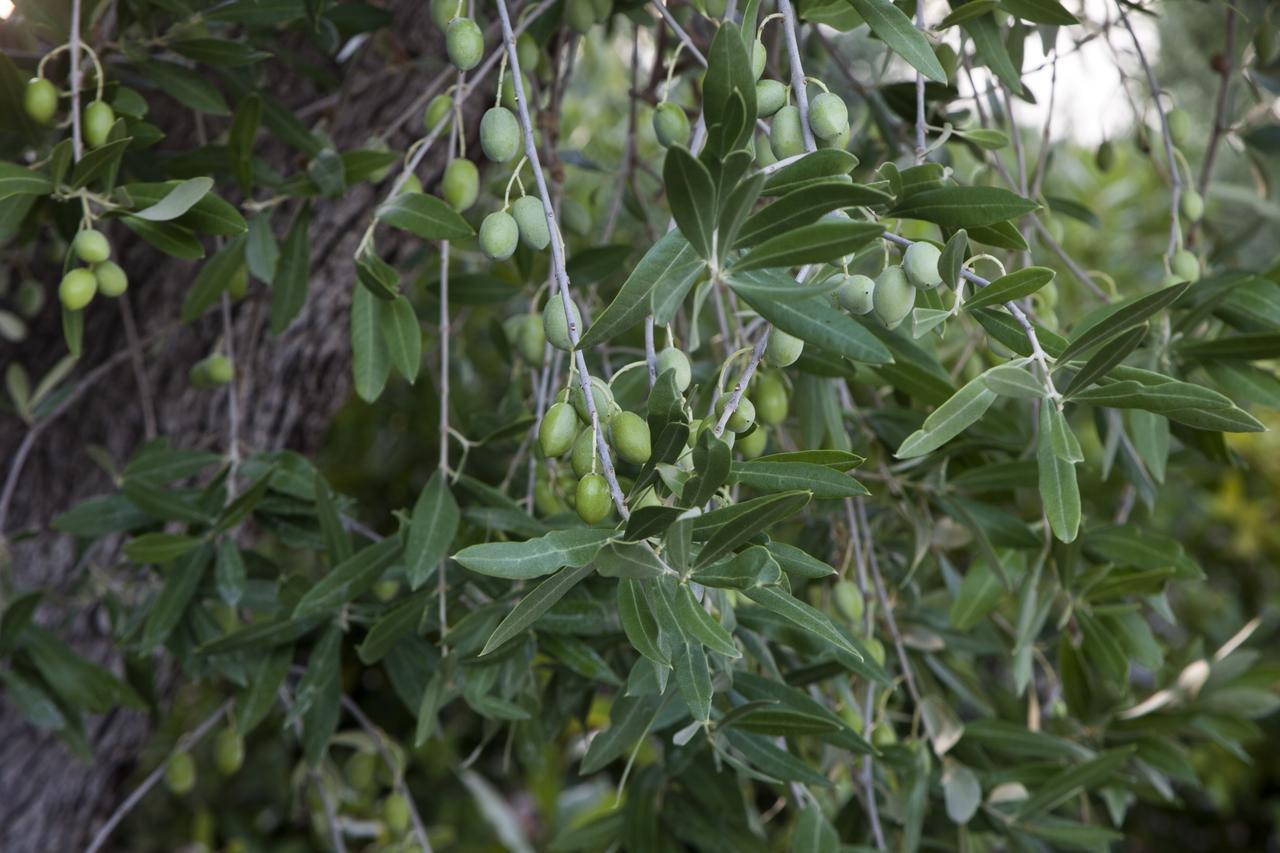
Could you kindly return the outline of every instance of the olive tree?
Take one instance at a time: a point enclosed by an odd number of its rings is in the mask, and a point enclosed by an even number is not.
[[[1100,849],[1124,838],[1132,812],[1172,807],[1202,780],[1192,752],[1204,744],[1243,757],[1277,702],[1249,617],[1209,630],[1182,620],[1184,602],[1213,579],[1215,558],[1158,510],[1242,459],[1236,435],[1263,431],[1280,407],[1280,284],[1261,215],[1240,201],[1235,175],[1274,171],[1275,22],[1265,3],[1213,4],[1211,95],[1162,87],[1152,34],[1166,4],[1063,4],[1055,0],[730,2],[197,0],[21,0],[0,31],[0,243],[3,247],[7,465],[0,497],[0,631],[5,849],[304,848],[581,850]],[[1087,152],[1054,129],[1059,62],[1104,43],[1135,116],[1127,134]],[[1120,228],[1084,194],[1122,172],[1142,196]],[[351,390],[363,417],[395,422],[325,446],[326,429]],[[1020,124],[1040,92],[1046,119]]]

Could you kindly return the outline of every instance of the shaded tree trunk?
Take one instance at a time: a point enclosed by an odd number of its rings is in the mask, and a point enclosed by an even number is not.
[[[232,307],[242,451],[290,448],[306,453],[316,448],[333,413],[346,399],[350,386],[349,305],[355,278],[351,255],[389,179],[379,187],[357,186],[338,199],[316,201],[310,232],[312,269],[306,306],[291,327],[277,337],[269,334],[269,287],[254,281],[249,296]],[[21,474],[6,529],[13,585],[19,590],[47,588],[55,591],[38,616],[88,657],[121,672],[105,607],[70,602],[65,594],[83,579],[85,568],[72,540],[48,530],[50,519],[84,499],[111,490],[111,478],[83,452],[89,444],[103,448],[118,464],[126,460],[146,437],[137,380],[126,358],[41,434]],[[80,850],[130,791],[139,774],[136,757],[152,728],[146,712],[120,711],[85,721],[96,759],[86,766],[54,736],[29,726],[7,699],[0,698],[0,850],[12,852]],[[148,340],[143,360],[159,434],[175,446],[225,450],[228,445],[228,392],[192,390],[186,377],[190,366],[213,348],[224,331],[217,306],[190,327],[174,325],[197,265],[166,258],[147,245],[127,240],[128,232],[118,225],[106,227],[131,278],[130,295],[141,337]],[[395,25],[370,39],[346,68],[338,94],[298,91],[299,77],[281,79],[274,92],[295,108],[317,103],[321,125],[343,151],[364,146],[374,132],[398,118],[437,74],[453,74],[441,66],[442,46],[422,3],[395,0]],[[0,349],[0,362],[18,361],[36,378],[65,354],[56,305],[56,270],[43,271],[50,299],[24,346]],[[96,300],[87,313],[84,355],[75,375],[87,373],[126,346],[120,309],[109,300]],[[190,113],[155,95],[150,118],[183,142],[173,148],[191,147]],[[27,429],[12,416],[0,419],[0,452],[5,476]],[[260,137],[261,151],[287,174],[304,167],[295,157]],[[443,139],[418,169],[426,187],[434,185],[445,159]],[[389,141],[401,151],[421,130],[416,114]],[[100,547],[86,557],[109,573],[117,557]],[[272,226],[281,239],[295,208],[276,211]],[[394,251],[393,235],[384,232],[378,241],[386,257]],[[471,104],[467,123],[474,131],[476,104]],[[128,838],[116,837],[115,846],[128,848]]]

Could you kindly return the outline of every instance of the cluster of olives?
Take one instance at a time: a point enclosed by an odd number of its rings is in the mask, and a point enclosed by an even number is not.
[[[47,125],[52,121],[58,111],[59,93],[54,84],[41,75],[28,80],[23,95],[23,105],[28,116],[38,124]],[[111,106],[100,99],[95,99],[84,107],[81,118],[82,137],[86,145],[94,149],[106,143],[115,120],[115,115]]]
[[[933,290],[943,282],[938,268],[941,252],[934,244],[920,241],[912,244],[903,252],[901,264],[889,265],[874,279],[861,274],[845,275],[836,292],[841,307],[853,314],[862,316],[872,313],[889,329],[897,328],[910,314],[914,306],[917,290]]]
[[[58,290],[60,301],[67,310],[73,312],[83,310],[99,292],[108,297],[120,297],[128,288],[128,278],[123,269],[110,259],[111,248],[106,236],[93,228],[86,228],[77,233],[72,242],[71,249],[75,256],[89,266],[72,268],[62,278]]]
[[[220,731],[214,741],[214,763],[219,772],[226,776],[234,775],[243,765],[245,754],[243,737],[231,726]],[[169,790],[178,796],[184,796],[194,789],[197,779],[197,767],[194,759],[188,751],[182,750],[172,754],[165,767],[164,780]]]

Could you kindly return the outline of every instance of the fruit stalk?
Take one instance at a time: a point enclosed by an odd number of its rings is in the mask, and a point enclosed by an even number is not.
[[[762,358],[768,343],[771,326],[765,323],[753,347],[750,358],[738,380],[716,424],[713,433],[717,438],[721,437],[729,421],[737,410],[747,387]]]
[[[554,292],[561,295],[570,339],[574,346],[573,355],[577,369],[579,386],[583,395],[594,432],[602,470],[615,506],[622,519],[628,519],[629,515],[600,422],[590,384],[590,376],[584,355],[578,347],[581,332],[573,321],[570,288],[561,234],[555,217],[534,136],[516,43],[516,37],[511,24],[506,0],[496,0],[516,98],[517,111],[523,133],[525,153],[529,160],[551,237],[550,243]]]

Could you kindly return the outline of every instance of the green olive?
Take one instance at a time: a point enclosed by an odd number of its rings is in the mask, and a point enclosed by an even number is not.
[[[795,363],[804,351],[804,341],[775,327],[770,332],[764,355],[765,362],[774,367],[785,367]]]
[[[828,139],[824,139],[820,138],[816,140],[817,149],[834,149],[847,150],[852,137],[852,127],[846,126],[842,132]]]
[[[840,304],[845,310],[857,315],[865,315],[871,312],[874,306],[874,300],[875,281],[868,276],[857,274],[845,276],[837,292],[837,297]]]
[[[527,32],[520,35],[517,41],[517,54],[521,69],[535,69],[541,55],[541,49],[531,35]]]
[[[1192,129],[1191,117],[1184,111],[1176,108],[1167,112],[1166,119],[1170,141],[1176,146],[1181,146],[1189,139]]]
[[[107,142],[112,127],[115,122],[115,116],[111,106],[100,100],[95,100],[85,107],[83,115],[82,131],[85,144],[91,148],[98,148]]]
[[[592,398],[600,424],[602,428],[608,427],[617,407],[611,389],[606,381],[599,377],[591,376],[589,382]],[[590,424],[590,412],[586,405],[586,401],[579,384],[575,381],[571,391],[569,400],[583,423]]]
[[[539,252],[546,249],[550,242],[550,232],[542,202],[538,197],[526,195],[519,198],[511,206],[511,213],[517,224],[521,242],[529,248]]]
[[[196,781],[196,765],[188,752],[177,752],[172,755],[167,763],[164,776],[166,784],[170,791],[180,796],[188,793],[194,788]]]
[[[774,115],[786,102],[788,87],[780,81],[769,79],[761,79],[756,84],[757,115],[761,117],[768,117]]]
[[[570,299],[567,304],[572,321],[574,333],[570,332],[569,322],[566,317],[565,310],[566,304],[563,295],[556,295],[548,300],[543,310],[543,323],[546,339],[555,348],[568,352],[573,350],[573,341],[582,331],[581,315],[575,303]]]
[[[459,70],[466,71],[476,67],[483,57],[484,47],[484,37],[479,27],[474,20],[466,17],[456,17],[448,23],[446,33],[446,49],[450,60]]]
[[[519,242],[518,226],[514,218],[505,211],[496,211],[487,215],[482,221],[478,235],[479,243],[483,253],[491,260],[502,261],[511,257]]]
[[[242,299],[247,293],[249,281],[247,265],[241,264],[232,274],[228,282],[227,291],[230,297],[234,300]]]
[[[1202,196],[1194,190],[1186,190],[1181,194],[1179,206],[1182,216],[1188,220],[1194,222],[1198,221],[1203,217],[1204,209],[1204,201]]]
[[[534,491],[534,505],[539,514],[546,516],[555,515],[565,511],[567,507],[550,482],[544,479],[540,479],[535,482]]]
[[[599,469],[599,457],[594,432],[589,425],[577,432],[574,440],[570,457],[571,468],[575,476],[582,477]]]
[[[610,423],[611,442],[618,454],[624,461],[637,465],[646,463],[651,455],[651,437],[649,425],[644,419],[634,412],[624,411],[615,416]]]
[[[834,600],[837,608],[843,616],[852,623],[858,624],[864,615],[865,605],[864,598],[859,588],[853,583],[843,579],[834,586]]]
[[[849,130],[849,119],[847,107],[843,99],[831,92],[823,92],[815,97],[809,104],[809,124],[814,135],[823,140],[834,139]]]
[[[424,190],[421,181],[417,175],[411,173],[405,180],[398,194],[396,195],[402,195],[408,193],[413,193],[422,194]]]
[[[69,311],[78,311],[84,309],[94,297],[97,287],[97,281],[92,272],[86,268],[74,268],[66,273],[59,285],[58,292],[59,298],[63,306]]]
[[[767,433],[761,425],[738,440],[735,447],[745,460],[755,459],[763,453],[767,443]]]
[[[116,263],[108,260],[94,265],[93,274],[97,284],[97,291],[108,297],[118,297],[125,293],[128,287],[128,279],[124,270]]]
[[[465,9],[465,3],[461,3],[457,0],[431,0],[430,9],[432,20],[439,29],[443,31],[447,30],[449,22],[460,13],[460,9]]]
[[[907,248],[903,256],[903,269],[912,285],[920,289],[932,289],[941,284],[942,278],[938,268],[941,252],[937,247],[930,243],[921,241],[914,243]]]
[[[876,280],[873,297],[873,307],[876,315],[887,328],[893,329],[900,325],[912,311],[917,291],[909,282],[901,266],[893,265],[886,268]]]
[[[595,6],[591,0],[567,0],[564,11],[566,20],[572,30],[579,35],[586,34],[595,24],[597,19]]]
[[[219,732],[214,743],[215,764],[219,771],[225,775],[231,775],[238,771],[242,765],[245,757],[243,739],[235,729],[228,727]]]
[[[372,789],[375,783],[377,767],[377,757],[371,752],[356,751],[352,754],[342,766],[347,786],[361,792]]]
[[[108,240],[101,232],[91,228],[79,231],[72,242],[72,249],[78,258],[85,263],[92,264],[100,263],[110,258],[111,250]]]
[[[891,746],[897,743],[897,739],[895,731],[889,723],[883,721],[875,725],[872,734],[872,742],[875,747],[880,748]]]
[[[541,449],[546,457],[555,458],[562,455],[573,447],[578,425],[578,419],[572,407],[565,403],[556,403],[548,408],[539,426],[538,436]]]
[[[445,201],[456,210],[461,211],[470,208],[477,200],[479,189],[479,179],[477,167],[472,161],[464,159],[453,159],[446,168],[442,180],[442,193]]]
[[[758,419],[762,424],[777,425],[786,420],[789,408],[787,392],[784,384],[774,373],[768,372],[759,376],[752,394]]]
[[[756,411],[752,402],[745,394],[740,397],[737,407],[730,416],[726,424],[727,428],[736,433],[743,433],[752,427],[756,419]],[[722,416],[732,397],[731,393],[725,393],[718,398],[715,409],[717,421]]]
[[[661,376],[669,370],[673,371],[677,389],[683,393],[690,386],[692,377],[691,366],[688,356],[682,351],[673,347],[666,347],[656,355],[657,375]]]
[[[230,382],[234,376],[234,368],[231,360],[224,355],[215,354],[205,358],[206,374],[211,384],[216,385],[224,385]]]
[[[871,658],[878,665],[883,667],[885,663],[885,648],[882,642],[873,636],[862,639],[863,645],[869,653]]]
[[[508,73],[503,80],[501,96],[501,104],[514,112],[518,110],[518,105],[513,74]],[[523,91],[528,98],[531,94],[532,86],[529,78],[523,71],[520,76]]]
[[[757,165],[762,167],[770,165],[777,162],[777,158],[773,152],[772,148],[767,135],[761,134],[755,135],[752,142],[754,150]]]
[[[1183,249],[1176,252],[1171,261],[1171,271],[1173,275],[1184,281],[1195,282],[1199,280],[1201,273],[1200,263],[1196,255],[1188,250]]]
[[[575,491],[575,509],[581,520],[588,524],[594,524],[604,519],[610,514],[612,508],[607,481],[600,474],[590,473],[580,478]]]
[[[486,111],[481,120],[480,127],[480,135],[481,145],[486,157],[495,162],[506,163],[516,155],[520,147],[520,131],[519,124],[514,114],[505,107],[497,106]]]
[[[388,603],[396,599],[400,592],[401,587],[399,581],[392,579],[387,579],[376,582],[373,588],[373,593],[376,599],[383,603]]]
[[[520,316],[519,320],[516,326],[515,345],[522,359],[530,365],[540,365],[544,362],[546,338],[541,319],[537,314],[525,314]]]
[[[656,507],[665,505],[658,494],[656,487],[650,487],[646,489],[637,497],[632,498],[629,502],[630,506],[633,511],[647,507]]]
[[[773,117],[770,132],[770,144],[773,155],[779,160],[802,154],[805,150],[799,110],[795,105],[787,105],[780,108]]]
[[[398,836],[407,831],[411,818],[410,804],[404,795],[398,792],[393,792],[384,799],[382,809],[383,819],[389,831],[394,835]]]
[[[655,110],[653,117],[653,126],[656,138],[663,147],[670,147],[674,145],[687,146],[691,135],[690,123],[686,114],[682,108],[672,102],[662,102]]]
[[[29,80],[24,90],[23,97],[23,106],[28,116],[38,124],[44,125],[49,123],[57,112],[59,97],[56,85],[41,76]]]
[[[447,126],[447,122],[453,111],[453,98],[447,94],[441,94],[433,97],[426,107],[423,116],[423,128],[428,132],[434,131],[440,124],[442,130]],[[441,122],[446,122],[442,126]]]
[[[1099,170],[1107,172],[1115,165],[1115,153],[1113,144],[1110,140],[1105,140],[1099,144],[1095,154],[1095,163]]]
[[[767,56],[767,50],[762,40],[757,38],[754,43],[752,48],[751,59],[752,68],[754,79],[759,80],[764,72]]]

